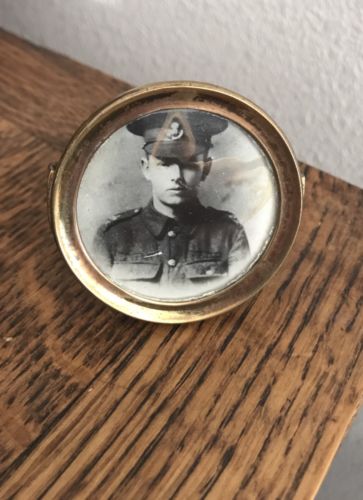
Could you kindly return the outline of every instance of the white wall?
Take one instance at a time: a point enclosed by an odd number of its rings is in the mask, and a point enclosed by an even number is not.
[[[363,186],[362,134],[363,126],[363,0],[103,0],[0,0],[0,17],[2,26],[36,43],[58,51],[135,84],[174,79],[193,79],[220,84],[237,91],[254,101],[268,112],[285,131],[300,158],[351,182]]]

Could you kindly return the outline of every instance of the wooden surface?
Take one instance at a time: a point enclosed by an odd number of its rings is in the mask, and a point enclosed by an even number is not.
[[[295,247],[280,273],[251,303],[217,318],[190,325],[155,325],[128,318],[104,306],[79,284],[61,258],[48,228],[46,204],[47,165],[58,157],[75,127],[102,103],[125,89],[126,85],[100,73],[1,33],[0,39],[1,247],[0,473],[0,498],[95,498],[150,499],[181,498],[304,499],[313,497],[359,404],[363,392],[362,329],[362,194],[358,189],[307,166],[304,216]]]

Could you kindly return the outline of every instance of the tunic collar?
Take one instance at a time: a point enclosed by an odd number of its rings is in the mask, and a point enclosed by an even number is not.
[[[172,228],[176,230],[180,229],[180,231],[188,234],[192,232],[198,224],[202,214],[205,209],[198,200],[194,203],[186,207],[185,213],[182,220],[177,220],[166,216],[155,210],[152,200],[151,200],[143,210],[142,215],[143,219],[149,231],[156,237],[163,237],[168,230]]]

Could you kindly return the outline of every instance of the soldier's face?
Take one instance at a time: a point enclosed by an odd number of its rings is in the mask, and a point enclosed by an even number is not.
[[[153,197],[163,204],[170,206],[176,206],[185,203],[187,203],[196,198],[199,184],[206,176],[205,172],[208,167],[208,160],[206,160],[205,155],[201,154],[187,160],[181,159],[163,159],[150,155],[142,160],[142,169],[145,177],[152,184]]]

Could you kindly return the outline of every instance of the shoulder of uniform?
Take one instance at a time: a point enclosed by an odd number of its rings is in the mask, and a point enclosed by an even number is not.
[[[135,208],[115,215],[111,217],[104,223],[102,227],[103,231],[107,231],[108,230],[112,227],[121,222],[126,221],[132,219],[141,213],[142,209],[140,208]]]
[[[218,220],[223,220],[227,222],[232,222],[238,225],[242,225],[241,224],[237,217],[231,212],[210,207],[207,208],[207,209],[209,213],[209,217],[215,220],[220,219]]]
[[[230,212],[226,212],[228,219],[236,224],[236,225],[241,226],[241,222],[239,220],[234,214]]]

